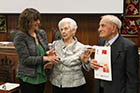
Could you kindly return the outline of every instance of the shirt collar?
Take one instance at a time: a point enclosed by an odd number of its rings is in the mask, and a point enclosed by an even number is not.
[[[61,43],[63,48],[64,48],[68,47],[73,46],[78,42],[76,37],[74,37],[74,42],[68,46],[66,46],[62,38],[61,40],[60,44]]]
[[[110,40],[108,41],[109,45],[112,45],[115,40],[119,37],[119,34],[118,34]]]

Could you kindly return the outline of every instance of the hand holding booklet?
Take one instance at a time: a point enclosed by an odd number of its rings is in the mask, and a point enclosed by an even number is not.
[[[98,69],[93,71],[96,72],[94,74],[95,78],[109,81],[112,81],[112,75],[111,71],[112,73],[111,68],[111,50],[110,46],[106,47],[102,46],[96,46],[95,53],[95,57],[94,55],[95,59],[96,61],[97,59],[97,62],[102,66]]]

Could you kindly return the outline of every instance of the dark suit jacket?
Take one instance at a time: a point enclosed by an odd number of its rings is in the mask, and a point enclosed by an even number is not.
[[[138,49],[136,45],[136,44],[129,40],[121,36],[120,35],[111,46],[111,58],[112,74],[112,81],[104,81],[104,93],[138,93],[139,82],[138,77],[138,64],[139,60],[138,53]],[[98,79],[96,79],[96,93],[99,93],[100,90],[99,89],[100,80]],[[100,39],[99,41],[99,45],[102,46],[104,45],[105,41],[106,40]]]

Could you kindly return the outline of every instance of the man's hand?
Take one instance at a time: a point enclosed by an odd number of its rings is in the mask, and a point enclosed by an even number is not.
[[[90,63],[90,66],[91,68],[96,70],[100,68],[101,67],[103,67],[99,64],[98,63],[95,59],[92,59]]]

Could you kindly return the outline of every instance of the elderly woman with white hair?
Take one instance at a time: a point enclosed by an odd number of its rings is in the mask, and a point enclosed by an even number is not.
[[[53,86],[52,88],[53,93],[83,93],[84,91],[84,87],[86,83],[84,75],[82,71],[82,66],[86,70],[88,71],[90,69],[89,62],[87,61],[82,62],[79,57],[83,51],[84,49],[84,45],[77,41],[75,34],[77,29],[77,25],[75,21],[73,19],[69,18],[63,18],[58,24],[58,25],[62,38],[61,40],[54,41],[52,45],[52,46],[55,50],[56,54],[60,59],[60,61],[56,64],[53,65],[53,70],[50,76],[50,80]]]

